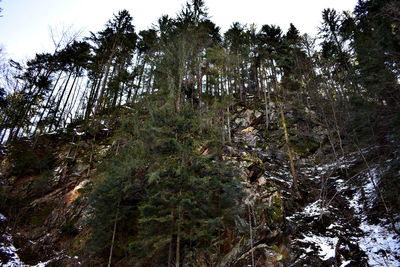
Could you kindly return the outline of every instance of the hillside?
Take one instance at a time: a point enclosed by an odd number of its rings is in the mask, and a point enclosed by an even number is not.
[[[383,212],[382,204],[371,180],[371,174],[375,183],[379,183],[386,168],[386,162],[399,160],[395,154],[382,158],[387,149],[383,146],[366,147],[354,152],[354,147],[346,147],[346,156],[336,160],[332,154],[326,131],[317,120],[315,112],[306,108],[302,110],[289,105],[285,107],[285,118],[294,118],[294,114],[303,111],[303,120],[297,120],[287,128],[297,142],[293,149],[299,188],[299,197],[293,191],[291,171],[278,109],[276,103],[270,102],[271,115],[270,130],[266,130],[263,109],[255,103],[233,106],[232,123],[232,144],[223,146],[220,156],[224,161],[236,169],[237,176],[246,194],[239,204],[239,212],[234,219],[234,228],[227,228],[220,238],[222,243],[220,266],[240,266],[251,263],[253,256],[256,266],[286,266],[292,264],[296,266],[340,266],[380,266],[386,264],[393,266],[399,263],[399,237],[392,229],[388,215]],[[96,138],[82,132],[78,125],[68,133],[39,136],[34,154],[36,160],[43,161],[47,153],[53,155],[54,159],[50,173],[33,169],[21,176],[10,175],[13,171],[9,158],[4,158],[2,166],[3,184],[3,207],[9,207],[3,211],[7,216],[2,222],[4,243],[8,250],[3,248],[2,258],[4,262],[13,254],[14,260],[9,261],[33,265],[43,262],[59,266],[98,265],[101,261],[100,255],[88,253],[86,247],[91,227],[89,219],[92,213],[87,199],[96,181],[99,163],[114,154],[123,141],[110,138],[116,130],[106,122],[97,126]],[[120,221],[116,232],[115,259],[118,266],[130,265],[129,260],[132,255],[124,253],[127,234],[135,235],[135,229],[129,229],[132,220],[128,218]],[[31,141],[25,140],[24,145],[25,153],[30,152]],[[199,154],[208,155],[208,147],[199,147]],[[39,163],[28,162],[31,168]],[[12,245],[19,250],[12,254]],[[307,129],[300,132],[296,129]],[[395,212],[394,218],[399,219]]]
[[[158,26],[136,34],[128,11],[122,10],[106,24],[105,29],[83,40],[74,40],[53,54],[39,54],[25,66],[10,61],[9,83],[15,91],[1,90],[0,201],[0,263],[4,266],[329,266],[400,266],[400,131],[399,50],[399,18],[397,1],[359,1],[352,14],[324,9],[319,47],[315,45],[316,40],[305,34],[301,36],[293,24],[285,34],[277,25],[263,25],[260,30],[236,23],[223,35],[207,15],[203,1],[191,1],[175,18],[161,17]]]

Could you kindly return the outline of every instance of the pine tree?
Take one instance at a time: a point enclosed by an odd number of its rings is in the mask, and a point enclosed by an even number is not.
[[[209,140],[214,134],[209,127],[199,120],[196,113],[192,111],[190,105],[177,112],[170,108],[164,108],[153,112],[151,121],[143,131],[148,138],[146,146],[152,150],[149,154],[156,155],[155,164],[149,168],[149,185],[144,202],[140,207],[142,216],[140,220],[140,244],[146,248],[146,252],[152,251],[166,256],[170,246],[174,247],[175,255],[169,255],[169,260],[175,259],[176,267],[182,261],[189,265],[195,251],[202,251],[214,259],[218,253],[217,245],[210,246],[214,238],[218,237],[218,233],[223,232],[223,225],[236,212],[233,208],[239,201],[241,194],[239,183],[233,177],[232,171],[219,161],[216,155],[203,156],[197,150],[201,145],[209,150],[218,152],[218,147],[212,144],[213,139]]]
[[[124,140],[122,145],[117,147],[99,170],[90,201],[93,209],[93,237],[90,245],[100,251],[109,249],[114,235],[116,242],[121,238],[118,232],[118,225],[125,227],[122,218],[130,218],[135,210],[141,212],[138,221],[139,229],[137,233],[132,233],[132,237],[135,241],[129,246],[136,259],[144,264],[151,256],[153,262],[178,262],[190,263],[195,255],[204,254],[216,262],[219,254],[217,238],[233,220],[233,216],[238,212],[235,208],[238,204],[242,195],[240,183],[234,178],[233,170],[219,160],[220,147],[219,134],[198,117],[198,113],[192,109],[190,104],[184,105],[180,111],[176,111],[174,101],[169,100],[162,108],[149,108],[150,117],[141,122],[137,119],[128,119],[122,124],[118,140]],[[126,131],[125,127],[133,124],[136,128]],[[206,148],[209,154],[202,154]]]

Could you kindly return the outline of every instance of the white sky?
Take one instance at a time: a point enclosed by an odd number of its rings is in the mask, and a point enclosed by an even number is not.
[[[0,44],[8,55],[17,60],[33,57],[37,53],[54,50],[51,41],[49,31],[50,27],[61,29],[72,25],[77,30],[82,29],[86,37],[88,31],[96,32],[102,29],[105,23],[117,12],[122,9],[127,9],[133,17],[133,23],[137,31],[149,28],[163,13],[174,17],[181,9],[186,0],[1,0],[0,5],[3,10],[0,19]],[[249,24],[254,23],[259,27],[265,24],[274,24],[280,26],[285,32],[291,22],[303,33],[315,35],[322,20],[321,12],[325,8],[334,8],[339,11],[346,10],[352,11],[358,0],[205,0],[211,20],[222,29],[221,33],[227,30],[232,23],[236,21]]]

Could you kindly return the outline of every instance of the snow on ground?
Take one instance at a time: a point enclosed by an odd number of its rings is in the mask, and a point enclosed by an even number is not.
[[[312,247],[317,247],[317,252],[319,256],[322,260],[327,260],[330,258],[335,256],[335,250],[338,239],[337,237],[329,237],[316,234],[311,232],[307,232],[302,234],[304,238],[297,239],[296,241],[303,244],[314,244],[305,249],[305,254],[313,251]],[[293,222],[300,218],[308,217],[308,218],[321,216],[323,213],[328,212],[327,208],[322,206],[322,200],[318,200],[311,203],[306,206],[302,211],[295,214],[286,218]],[[334,224],[332,227],[336,225]]]
[[[358,243],[360,249],[364,251],[368,258],[368,264],[371,266],[400,266],[400,237],[386,225],[382,224],[369,224],[367,217],[366,210],[371,209],[373,203],[377,197],[376,190],[370,176],[371,174],[374,181],[377,185],[384,169],[373,168],[369,171],[365,171],[350,179],[361,181],[365,196],[363,200],[360,187],[355,187],[347,180],[331,176],[335,168],[350,167],[356,162],[355,154],[348,161],[341,160],[338,167],[336,163],[317,166],[303,169],[310,179],[316,179],[324,176],[328,179],[334,180],[335,186],[339,194],[351,191],[355,192],[350,196],[346,197],[349,207],[353,209],[354,215],[360,219],[360,226],[356,225],[354,230],[365,234],[352,236],[351,241]],[[324,234],[316,233],[312,230],[303,232],[302,237],[293,241],[304,244],[304,253],[301,258],[307,257],[306,255],[317,249],[318,255],[323,261],[335,256],[335,248],[339,238],[330,236],[324,236]],[[332,211],[332,206],[326,207],[322,207],[322,200],[317,200],[307,205],[303,210],[298,212],[287,218],[290,222],[296,222],[305,218],[314,218],[325,212]],[[331,229],[342,224],[338,221],[331,224],[327,229]],[[342,262],[341,266],[347,266],[352,260]],[[367,152],[374,148],[370,148]]]
[[[2,234],[1,239],[2,240],[6,242],[0,242],[0,253],[9,255],[8,256],[9,260],[7,263],[3,263],[0,259],[0,266],[5,267],[16,267],[14,266],[23,267],[44,267],[46,266],[52,262],[58,260],[62,258],[71,258],[70,256],[66,255],[62,255],[62,253],[58,253],[61,255],[56,257],[45,262],[39,262],[38,264],[34,265],[28,265],[23,263],[20,259],[18,255],[18,249],[16,249],[12,243],[12,238],[10,234],[8,233],[12,230],[9,228],[7,228],[5,233]],[[0,213],[0,222],[6,221],[6,217]],[[78,259],[77,255],[76,257],[75,255],[74,259]],[[80,265],[80,262],[78,262],[78,265]]]
[[[297,218],[308,217],[312,217],[319,216],[324,213],[328,211],[328,209],[327,208],[322,206],[322,202],[321,200],[317,200],[317,201],[311,203],[306,206],[303,210],[303,211],[298,212],[289,217],[285,217],[289,220],[293,221]]]
[[[335,248],[338,241],[338,237],[328,237],[316,235],[305,235],[303,239],[300,240],[303,242],[310,243],[314,243],[318,248],[319,246],[318,254],[323,260],[327,260],[335,256]]]
[[[27,266],[22,263],[17,253],[18,250],[16,249],[12,243],[12,240],[11,235],[7,234],[10,230],[8,227],[5,232],[5,233],[2,234],[1,239],[4,242],[0,242],[0,253],[5,254],[8,256],[9,260],[6,264],[0,261],[1,266],[7,267],[20,266]],[[0,216],[0,221],[6,221],[6,219],[1,213]]]
[[[365,213],[364,212],[364,204],[361,200],[361,193],[356,193],[351,200],[349,198],[349,203],[361,220],[359,227],[364,233],[364,236],[359,237],[357,241],[361,249],[366,252],[368,259],[368,263],[372,266],[400,266],[400,237],[393,231],[382,225],[369,224]],[[374,186],[369,173],[364,176],[369,179],[364,181],[364,185],[363,186],[366,198],[370,200],[376,198],[376,195],[374,190]],[[371,171],[372,177],[377,184],[378,182],[378,178],[381,175],[379,170],[374,167]]]
[[[359,238],[358,242],[361,249],[366,252],[368,256],[369,264],[372,266],[400,266],[400,261],[394,256],[400,257],[400,239],[395,233],[391,231],[386,228],[379,225],[371,225],[364,221],[360,224],[359,228],[363,231],[365,235]]]

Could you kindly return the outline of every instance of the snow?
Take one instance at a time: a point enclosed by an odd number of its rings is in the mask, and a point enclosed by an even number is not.
[[[271,176],[268,177],[268,179],[274,181],[284,184],[291,185],[291,182],[287,181],[271,175]]]
[[[351,242],[357,243],[366,254],[369,266],[400,266],[400,237],[381,219],[381,223],[373,224],[368,221],[368,217],[366,212],[372,208],[374,202],[379,201],[374,184],[379,184],[380,178],[387,167],[370,166],[368,170],[364,170],[357,175],[349,179],[332,176],[336,169],[353,167],[360,158],[360,152],[354,152],[345,159],[341,157],[338,162],[331,163],[303,168],[301,169],[302,173],[308,176],[307,179],[314,180],[324,177],[333,181],[335,186],[336,192],[346,199],[349,206],[354,212],[354,216],[359,219],[361,225],[353,225],[351,232],[359,233],[351,236]],[[301,233],[300,238],[293,240],[294,244],[298,242],[303,243],[303,252],[299,259],[307,258],[310,253],[317,253],[323,261],[335,256],[335,251],[338,240],[338,236],[331,233],[335,233],[343,227],[343,223],[339,220],[331,223],[326,229],[328,237],[323,233],[316,232],[315,229],[308,230],[304,229]],[[293,222],[302,221],[302,218],[312,218],[332,209],[328,201],[328,205],[323,206],[322,200],[319,199],[308,204],[303,210],[298,212],[287,218],[288,220]],[[340,266],[344,267],[352,263],[351,260],[344,259]],[[361,151],[367,153],[377,147],[370,147]],[[361,185],[354,185],[352,181],[361,181]],[[361,186],[364,192],[364,196],[361,195]]]
[[[3,239],[6,240],[6,244],[2,243],[0,243],[0,251],[4,253],[9,255],[10,260],[5,264],[0,261],[0,263],[3,265],[0,265],[6,267],[19,266],[26,266],[28,265],[23,265],[23,263],[21,262],[17,253],[17,249],[15,248],[11,242],[12,241],[10,236],[5,234],[2,235]]]
[[[368,257],[369,263],[372,266],[400,266],[400,261],[394,257],[395,255],[400,256],[400,238],[394,233],[384,227],[377,225],[371,225],[364,221],[360,225],[360,229],[364,232],[365,236],[359,238],[359,245],[361,249],[365,251]]]
[[[292,221],[296,218],[300,217],[312,217],[319,216],[324,213],[329,211],[328,210],[326,207],[322,207],[322,202],[321,200],[317,200],[317,201],[311,203],[306,206],[303,210],[303,211],[298,212],[289,217],[286,217],[287,219]]]
[[[60,259],[63,257],[67,258],[71,258],[71,257],[67,255],[63,255],[63,251],[57,254],[60,254],[54,258],[44,262],[39,262],[38,264],[34,265],[30,265],[24,264],[21,260],[18,255],[18,251],[12,243],[12,236],[8,233],[12,230],[10,228],[6,228],[6,232],[2,234],[1,239],[5,241],[5,243],[0,242],[0,251],[5,254],[9,255],[9,260],[7,263],[3,263],[0,259],[0,266],[5,267],[16,267],[14,266],[23,267],[44,267],[48,265],[52,262]],[[5,221],[6,217],[0,213],[0,221]],[[72,257],[76,260],[78,260],[77,256]],[[30,243],[34,243],[33,241],[29,241]],[[78,265],[80,265],[80,262],[78,262]]]
[[[2,234],[2,238],[0,238],[6,242],[0,242],[0,251],[5,254],[9,255],[9,260],[6,264],[0,261],[1,266],[7,267],[20,266],[27,266],[22,263],[17,253],[18,250],[16,249],[12,243],[12,237],[8,233],[11,229],[7,227],[5,233]],[[0,221],[5,221],[6,217],[0,213]]]
[[[344,261],[340,266],[340,267],[344,267],[351,263],[353,261],[351,260],[347,260],[349,261]]]
[[[301,241],[309,243],[314,243],[319,249],[318,254],[324,261],[329,259],[335,256],[335,248],[338,241],[338,237],[329,237],[314,235],[305,235],[303,239],[299,240]]]
[[[364,204],[361,200],[361,193],[357,192],[351,199],[348,199],[350,205],[361,220],[359,228],[364,234],[363,236],[356,238],[357,241],[360,247],[368,256],[368,264],[371,266],[400,266],[400,237],[396,235],[393,231],[382,225],[369,224],[365,213],[363,213],[364,208]],[[375,189],[369,173],[364,174],[364,184],[363,186],[366,197],[370,201],[376,197]],[[372,177],[377,184],[379,181],[380,172],[377,168],[371,169]],[[397,255],[397,260],[395,255]]]
[[[314,201],[316,202],[311,203],[305,207],[302,213],[308,216],[309,217],[318,216],[325,212],[326,210],[326,208],[324,207],[322,207],[322,201],[320,200]]]

